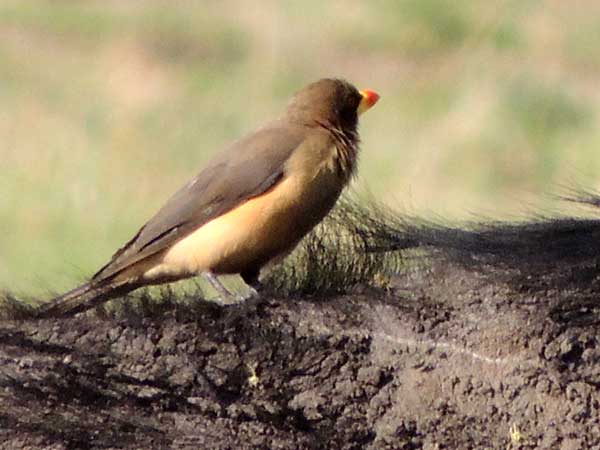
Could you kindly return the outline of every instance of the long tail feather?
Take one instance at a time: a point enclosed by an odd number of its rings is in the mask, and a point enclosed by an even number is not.
[[[132,290],[132,287],[125,285],[115,285],[110,283],[96,284],[88,282],[51,300],[47,303],[40,306],[37,312],[37,317],[61,317],[73,315],[77,313],[85,311],[120,295],[123,295]]]

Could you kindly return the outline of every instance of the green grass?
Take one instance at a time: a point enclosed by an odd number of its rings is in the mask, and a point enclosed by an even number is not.
[[[31,294],[64,290],[99,267],[181,184],[194,175],[217,149],[279,113],[292,93],[305,84],[322,76],[340,76],[381,93],[381,102],[361,119],[362,152],[358,190],[367,190],[395,205],[423,212],[462,218],[475,211],[511,214],[524,208],[518,201],[552,190],[555,185],[580,177],[591,188],[600,166],[596,75],[599,5],[587,0],[574,9],[557,3],[503,1],[499,3],[433,0],[318,2],[274,2],[251,8],[237,1],[191,3],[9,0],[0,5],[0,219],[0,286]]]

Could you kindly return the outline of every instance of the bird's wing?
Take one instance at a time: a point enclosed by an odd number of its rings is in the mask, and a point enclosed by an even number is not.
[[[110,261],[93,276],[92,281],[99,282],[107,279],[136,263],[168,247],[213,219],[229,211],[249,199],[260,195],[271,188],[285,177],[285,164],[293,151],[301,145],[305,138],[304,129],[277,124],[266,127],[235,142],[193,179],[174,194],[160,210],[138,231],[136,235],[113,255]]]

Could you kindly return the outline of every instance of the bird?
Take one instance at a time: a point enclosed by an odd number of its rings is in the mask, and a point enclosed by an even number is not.
[[[239,274],[255,297],[260,286],[259,276],[262,269],[278,262],[291,252],[305,235],[325,217],[355,174],[359,149],[358,116],[376,104],[380,96],[372,90],[360,90],[344,79],[324,78],[307,85],[293,95],[282,115],[227,146],[211,160],[201,172],[173,194],[160,210],[143,225],[132,238],[116,251],[107,263],[82,285],[41,305],[37,314],[41,317],[56,317],[73,315],[145,286],[167,283],[202,275],[218,293],[217,302],[223,305],[235,303],[239,300],[220,282],[218,275]]]

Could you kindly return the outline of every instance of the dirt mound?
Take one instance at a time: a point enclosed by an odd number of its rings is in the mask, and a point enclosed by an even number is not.
[[[0,325],[0,448],[60,448],[361,449],[469,449],[600,448],[600,332],[596,324],[552,319],[555,300],[550,292],[543,296],[522,294],[463,269],[441,264],[399,276],[386,293],[374,290],[328,299],[271,299],[258,306],[248,306],[224,312],[204,303],[164,306],[142,314],[131,311],[112,318],[89,312],[69,319],[4,321]]]

